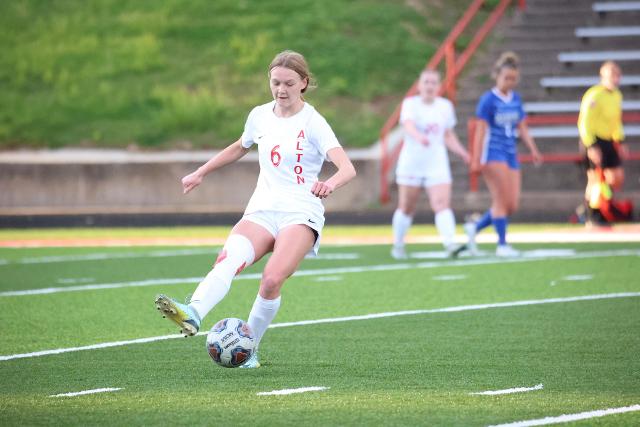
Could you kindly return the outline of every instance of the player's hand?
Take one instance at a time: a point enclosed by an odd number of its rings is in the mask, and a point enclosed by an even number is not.
[[[311,190],[312,194],[321,199],[328,197],[334,190],[334,186],[325,182],[318,181],[314,183]]]
[[[543,157],[540,152],[536,149],[535,148],[532,152],[532,156],[533,162],[535,167],[538,167],[542,165],[543,161]]]
[[[421,135],[419,142],[424,146],[428,146],[430,145],[430,141],[429,140],[425,135]]]
[[[202,175],[197,171],[182,178],[183,194],[186,194],[195,188],[200,185],[203,179]]]
[[[460,156],[461,158],[465,164],[465,165],[469,166],[471,162],[471,160],[470,156],[468,152],[465,151],[460,154]]]
[[[477,160],[473,159],[475,160],[471,160],[469,167],[470,173],[475,174],[481,173],[482,167],[478,158]]]

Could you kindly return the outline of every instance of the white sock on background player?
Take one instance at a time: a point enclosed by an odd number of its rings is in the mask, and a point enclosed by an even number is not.
[[[244,236],[237,234],[231,234],[227,240],[223,249],[220,253],[213,269],[207,275],[204,280],[200,283],[192,296],[189,304],[198,314],[201,320],[225,297],[229,290],[233,279],[242,269],[252,264],[255,256],[253,247],[249,239]]]
[[[456,226],[455,217],[451,209],[445,209],[435,214],[435,224],[444,245],[445,249],[449,249],[455,242],[455,228]]]
[[[400,209],[396,209],[393,216],[392,220],[392,224],[394,240],[394,247],[403,247],[404,245],[405,237],[410,227],[411,227],[413,218],[403,213]]]

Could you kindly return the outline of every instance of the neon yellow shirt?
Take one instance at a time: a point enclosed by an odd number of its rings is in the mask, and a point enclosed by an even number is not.
[[[621,142],[624,138],[624,134],[622,122],[622,93],[617,89],[612,91],[607,89],[601,85],[595,85],[587,90],[582,99],[578,123],[578,127],[581,140],[586,147],[591,146],[595,141],[596,137],[601,139]]]

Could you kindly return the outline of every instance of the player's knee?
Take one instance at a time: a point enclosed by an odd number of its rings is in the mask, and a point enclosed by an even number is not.
[[[260,292],[263,297],[270,298],[274,298],[278,296],[283,283],[287,279],[286,275],[276,270],[269,270],[265,269],[263,273],[260,288]]]
[[[408,207],[403,207],[405,208],[400,208],[400,211],[405,215],[411,217],[413,217],[415,213],[415,207],[412,208]]]
[[[445,198],[439,198],[432,200],[431,204],[432,208],[432,210],[436,213],[438,213],[445,210],[449,208],[449,204],[447,199]]]
[[[253,263],[255,255],[255,251],[249,239],[244,236],[237,234],[231,234],[227,240],[214,265],[214,271],[225,279],[230,281],[233,277],[241,272],[245,268]]]

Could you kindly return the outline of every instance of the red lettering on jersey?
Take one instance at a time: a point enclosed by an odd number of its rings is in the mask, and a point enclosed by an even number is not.
[[[305,138],[304,130],[302,129],[299,133],[297,137],[296,144],[296,150],[301,152],[305,150],[300,144],[304,142]],[[300,184],[305,182],[304,177],[300,176],[303,171],[302,165],[298,164],[293,169],[296,175],[297,183]],[[297,162],[300,164],[303,153],[295,153],[297,157]]]

